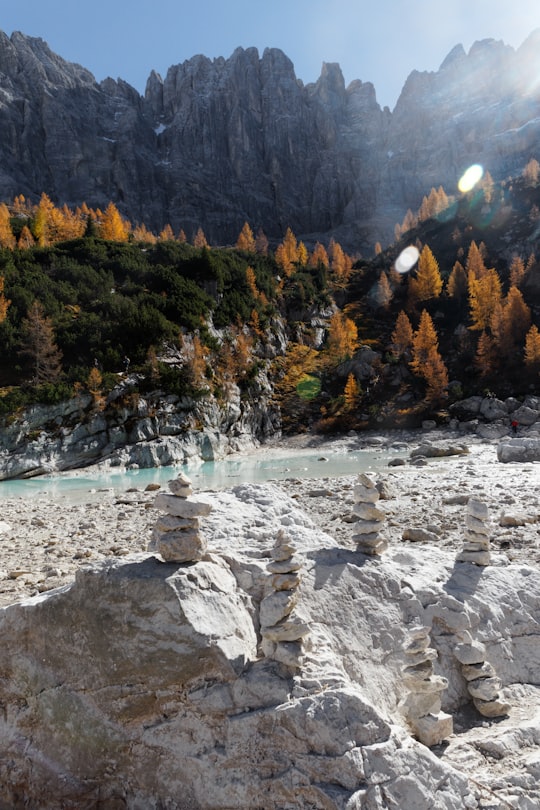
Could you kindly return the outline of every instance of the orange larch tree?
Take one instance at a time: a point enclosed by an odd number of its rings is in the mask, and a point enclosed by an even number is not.
[[[254,253],[256,249],[254,236],[251,228],[247,222],[245,222],[239,235],[237,241],[236,245],[237,249],[248,252]]]
[[[299,259],[297,240],[290,228],[287,228],[284,239],[276,248],[275,257],[278,264],[286,275],[289,276],[293,273],[295,266]]]
[[[206,237],[202,228],[200,226],[197,231],[193,240],[193,246],[200,249],[209,247]]]
[[[316,268],[320,264],[326,267],[330,266],[329,265],[329,259],[328,254],[325,248],[321,243],[317,242],[309,258],[308,263],[309,268]]]
[[[496,307],[501,301],[502,293],[501,282],[496,270],[492,268],[486,271],[485,275],[479,278],[473,272],[469,276],[469,296],[470,314],[471,322],[470,329],[479,331],[486,330],[490,325],[491,318]]]
[[[420,254],[416,276],[409,279],[409,302],[411,306],[439,297],[442,290],[443,284],[438,263],[428,245],[424,245]]]
[[[525,348],[524,359],[528,370],[536,372],[540,371],[540,333],[536,325],[532,325],[527,333],[525,340]]]
[[[338,311],[331,317],[329,327],[327,341],[327,346],[328,354],[332,362],[338,362],[347,358],[351,357],[358,346],[358,330],[355,323],[343,313]]]
[[[413,337],[414,334],[411,322],[404,310],[401,310],[397,317],[394,330],[391,336],[391,348],[393,356],[397,358],[401,357],[404,353],[412,347]]]
[[[0,203],[0,247],[12,249],[16,246],[16,240],[12,230],[9,209],[5,203]]]
[[[114,203],[110,202],[102,216],[98,228],[101,238],[112,241],[121,242],[127,242],[129,233],[129,226],[127,222],[123,220],[119,212]]]
[[[481,279],[488,272],[485,263],[481,250],[478,246],[475,241],[472,241],[469,248],[465,265],[467,273],[467,277],[470,284],[471,276],[473,276],[477,279]]]
[[[426,399],[431,402],[439,400],[445,396],[448,385],[448,375],[446,367],[438,350],[438,340],[436,331],[429,313],[424,308],[422,312],[418,329],[414,334],[412,346],[412,358],[410,365],[413,372],[424,379],[426,383]]]

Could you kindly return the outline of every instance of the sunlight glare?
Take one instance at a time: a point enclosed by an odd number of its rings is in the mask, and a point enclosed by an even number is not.
[[[473,164],[467,169],[458,182],[458,188],[462,193],[466,193],[472,190],[481,179],[484,172],[483,167],[479,164]]]
[[[397,258],[395,264],[395,269],[398,273],[403,274],[409,272],[415,265],[419,258],[419,252],[416,246],[411,245],[404,249]]]

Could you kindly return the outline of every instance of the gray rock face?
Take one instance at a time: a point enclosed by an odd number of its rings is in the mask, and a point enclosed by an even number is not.
[[[158,394],[139,399],[136,405],[119,409],[113,407],[97,413],[92,409],[91,397],[82,396],[55,406],[32,406],[14,419],[0,423],[0,480],[19,477],[30,477],[59,470],[75,469],[107,460],[112,466],[133,465],[144,468],[172,465],[196,457],[213,460],[255,445],[279,431],[279,418],[276,410],[270,405],[264,391],[255,402],[241,402],[237,408],[218,404],[214,398],[197,401]],[[197,419],[205,426],[201,431],[197,424]],[[151,432],[146,428],[151,420],[153,426]],[[114,400],[114,390],[109,399]],[[151,410],[155,414],[149,419]]]
[[[246,218],[255,229],[262,225],[270,238],[281,238],[287,224],[300,236],[314,238],[330,232],[352,249],[373,244],[374,239],[390,237],[407,208],[417,209],[425,193],[441,184],[454,190],[457,173],[476,161],[488,166],[495,180],[520,171],[533,153],[540,126],[536,113],[539,91],[533,81],[539,70],[538,33],[516,51],[490,39],[474,45],[467,56],[461,47],[454,50],[436,73],[411,73],[393,113],[378,106],[373,85],[356,80],[346,87],[338,64],[324,64],[318,82],[305,86],[296,78],[291,61],[279,50],[237,49],[229,59],[198,56],[169,69],[164,79],[152,72],[143,98],[125,82],[108,79],[98,84],[90,72],[53,54],[43,41],[16,33],[10,38],[0,32],[0,199],[10,199],[21,193],[32,199],[43,190],[59,203],[105,207],[112,199],[126,217],[160,230],[168,221],[176,232],[182,227],[190,238],[200,225],[214,245],[235,241]],[[523,93],[523,83],[537,89]]]

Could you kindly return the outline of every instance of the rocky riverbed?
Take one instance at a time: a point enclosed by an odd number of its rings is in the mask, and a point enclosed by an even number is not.
[[[434,432],[430,434],[400,434],[398,444],[402,451],[406,446],[411,455],[399,466],[390,466],[372,476],[379,484],[383,507],[387,517],[383,533],[390,544],[417,547],[423,544],[435,548],[457,550],[462,545],[464,505],[471,496],[486,502],[490,513],[492,548],[505,559],[540,566],[540,465],[536,463],[501,464],[497,461],[496,443],[474,437],[460,438]],[[69,582],[80,567],[111,557],[123,557],[146,549],[156,517],[154,505],[156,484],[146,489],[134,489],[119,494],[110,489],[88,492],[87,498],[79,495],[75,503],[65,495],[10,498],[3,501],[0,519],[0,606],[56,588]],[[355,520],[352,511],[355,476],[346,475],[332,478],[290,478],[273,484],[296,501],[299,507],[343,547],[351,546]],[[271,450],[289,458],[295,452],[301,453],[313,440],[303,436],[286,443],[274,444]],[[425,459],[418,451],[427,443],[464,452]],[[374,448],[390,445],[393,438],[372,439]],[[321,456],[336,442],[317,441]],[[358,439],[352,438],[341,443],[357,450]],[[255,452],[262,456],[270,450],[263,448]]]

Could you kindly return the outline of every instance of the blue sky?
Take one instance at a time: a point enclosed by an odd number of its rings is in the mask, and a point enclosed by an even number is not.
[[[153,3],[146,0],[94,0],[84,3],[62,0],[26,0],[20,3],[10,2],[0,13],[0,29],[9,35],[15,30],[45,39],[54,51],[67,60],[80,63],[101,80],[109,76],[122,78],[142,92],[152,68],[164,76],[168,68],[200,53],[210,57],[229,56],[236,47],[257,47],[261,54],[265,47],[280,47],[294,63],[297,76],[306,83],[318,79],[323,61],[340,63],[347,84],[354,79],[373,82],[379,104],[393,107],[407,77],[412,69],[436,71],[453,46],[461,42],[467,51],[474,41],[491,37],[517,48],[534,29],[540,27],[540,3],[536,0],[275,0],[258,4],[253,0],[163,0]]]

